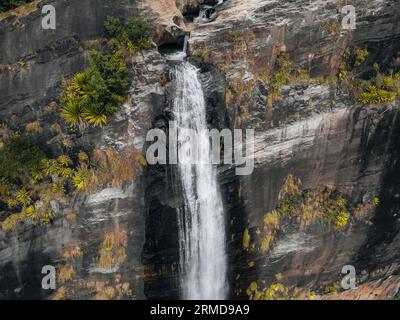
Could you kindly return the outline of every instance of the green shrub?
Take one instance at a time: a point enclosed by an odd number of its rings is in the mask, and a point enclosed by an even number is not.
[[[351,94],[359,103],[366,104],[385,104],[394,101],[400,94],[400,72],[393,75],[385,75],[380,72],[378,63],[373,65],[376,72],[376,76],[367,81],[355,77],[355,76],[352,72],[353,68],[361,66],[365,61],[369,54],[368,50],[356,48],[353,52],[346,50],[343,56],[343,61],[339,67],[338,76],[339,80],[345,83],[349,86]]]
[[[108,16],[105,22],[105,26],[106,34],[108,37],[113,38],[120,39],[124,30],[123,26],[120,20],[120,19],[114,17]]]
[[[94,126],[103,126],[106,122],[108,118],[116,112],[118,107],[124,100],[124,96],[128,83],[128,72],[126,67],[117,53],[103,52],[92,52],[89,57],[89,67],[85,72],[76,74],[67,84],[62,96],[62,115],[70,124],[74,125],[86,122]]]
[[[129,19],[127,27],[127,33],[130,40],[131,41],[137,46],[139,50],[148,48],[152,45],[149,39],[150,37],[149,25],[147,21],[141,17],[133,17]]]
[[[339,35],[341,30],[341,25],[338,21],[334,20],[336,21],[331,21],[324,24],[322,27],[324,30],[333,36]]]
[[[111,47],[114,51],[118,47],[122,46],[128,49],[131,53],[135,53],[143,49],[147,49],[151,46],[150,35],[150,31],[148,22],[142,17],[133,17],[129,19],[125,26],[118,18],[108,16],[105,23],[106,35],[111,38]]]
[[[342,62],[339,67],[338,73],[338,77],[340,81],[344,81],[350,78],[353,78],[353,75],[352,70],[356,67],[358,67],[362,65],[365,61],[369,54],[369,53],[367,49],[361,49],[357,48],[351,51],[348,49],[344,52],[342,58],[343,58]]]
[[[279,214],[283,215],[287,214],[291,215],[295,214],[297,209],[298,209],[298,200],[296,195],[288,195],[278,203],[276,210]]]
[[[369,202],[363,205],[358,205],[353,208],[348,204],[341,192],[334,191],[332,187],[326,187],[316,190],[304,190],[300,192],[300,183],[290,174],[285,180],[285,182],[281,189],[280,194],[285,195],[278,203],[276,209],[264,216],[264,230],[273,235],[274,230],[279,228],[280,220],[286,216],[300,216],[302,222],[307,223],[319,220],[340,230],[350,223],[351,218],[356,218],[374,209],[379,204],[379,200],[376,196]]]
[[[365,61],[369,54],[368,50],[366,49],[361,49],[357,48],[355,51],[355,59],[354,66],[356,67],[361,66],[361,64]]]
[[[0,178],[7,179],[12,183],[21,183],[23,184],[28,182],[32,174],[39,169],[41,160],[46,158],[46,156],[40,148],[27,139],[19,136],[15,136],[10,139],[0,151]]]
[[[267,287],[262,290],[259,290],[259,288],[256,282],[252,282],[247,289],[246,292],[249,298],[249,300],[283,300],[288,299],[290,298],[288,294],[289,289],[282,284],[280,283],[274,283]]]
[[[83,72],[76,74],[70,81],[66,82],[65,89],[62,95],[62,114],[66,121],[72,125],[79,125],[87,123],[93,126],[102,126],[106,124],[108,118],[113,115],[124,101],[124,97],[128,84],[128,71],[125,60],[127,54],[129,55],[134,54],[140,50],[148,48],[151,46],[149,27],[147,21],[142,18],[132,17],[125,26],[118,18],[108,17],[105,22],[106,35],[111,38],[108,42],[106,52],[91,52],[89,56],[89,67]]]
[[[74,155],[75,163],[68,155],[61,155],[55,158],[47,158],[45,154],[41,149],[26,138],[15,135],[4,144],[0,151],[0,160],[2,164],[0,168],[0,203],[6,215],[6,219],[0,222],[0,226],[5,230],[12,230],[20,221],[29,221],[35,224],[48,224],[54,217],[51,202],[56,201],[61,204],[68,204],[68,198],[73,192],[92,193],[99,185],[110,185],[114,187],[121,187],[124,183],[132,180],[145,164],[142,153],[137,150],[128,149],[117,152],[110,148],[104,151],[98,150],[94,152],[92,162],[86,153],[82,151]]]
[[[230,32],[229,35],[231,43],[234,44],[234,45],[239,43],[239,37],[237,33],[235,32]]]
[[[336,281],[338,282],[335,282],[325,286],[322,291],[322,292],[324,295],[333,294],[331,295],[336,296],[341,289],[341,286],[340,281]]]
[[[370,84],[366,89],[365,91],[360,94],[357,100],[361,103],[364,104],[371,104],[386,103],[394,101],[396,98],[397,94],[378,87],[374,85]]]
[[[291,80],[292,64],[288,57],[285,53],[281,53],[276,63],[276,69],[270,79],[270,84],[273,91],[273,92],[278,93],[282,86],[284,85],[288,85],[289,84]]]
[[[345,227],[348,224],[350,216],[350,213],[346,211],[340,211],[337,215],[334,221],[335,226],[339,229],[341,229]]]
[[[250,236],[249,231],[247,228],[244,230],[242,242],[243,249],[248,249],[250,245],[250,238],[251,240]]]
[[[338,76],[339,80],[343,81],[347,79],[349,75],[349,71],[348,71],[345,63],[341,63],[339,67],[339,69]]]

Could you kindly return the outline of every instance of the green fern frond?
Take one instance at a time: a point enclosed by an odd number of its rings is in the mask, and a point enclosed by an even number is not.
[[[103,127],[106,123],[108,118],[104,111],[95,107],[96,106],[92,106],[88,108],[87,108],[83,114],[84,117],[87,122],[91,125],[97,127]]]
[[[67,87],[67,91],[66,89],[67,94],[71,95],[76,97],[87,98],[88,94],[88,83],[90,80],[90,74],[87,72],[82,72],[74,75],[74,76],[71,80],[69,85]]]
[[[72,100],[67,101],[66,105],[63,107],[62,111],[62,115],[67,122],[73,125],[76,125],[84,121],[84,118],[83,113],[84,109],[82,103],[76,99],[72,99]]]

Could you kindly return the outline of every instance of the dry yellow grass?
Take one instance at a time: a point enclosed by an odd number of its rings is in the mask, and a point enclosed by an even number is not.
[[[269,229],[277,229],[279,226],[280,218],[279,214],[276,210],[272,210],[274,211],[267,213],[264,217],[264,228]]]
[[[56,102],[52,102],[50,103],[44,107],[44,112],[47,113],[53,113],[58,112],[59,108],[58,104]]]
[[[95,291],[95,300],[109,300],[127,298],[133,298],[132,290],[130,288],[130,284],[126,282],[121,284],[120,279],[115,281],[115,287],[107,281],[90,281],[86,283],[86,288],[91,289]]]
[[[103,150],[96,148],[93,152],[93,161],[90,167],[86,162],[88,161],[81,161],[81,165],[78,169],[74,180],[74,184],[77,190],[87,194],[91,194],[96,191],[99,187],[107,186],[116,187],[122,187],[123,183],[128,183],[133,181],[138,173],[142,172],[143,168],[147,163],[141,151],[134,149],[126,149],[121,151],[117,151],[109,147]]]
[[[75,212],[69,212],[70,213],[67,213],[66,218],[69,222],[73,222],[77,220],[76,219],[77,216]]]
[[[374,197],[373,199],[364,204],[361,204],[357,206],[354,210],[354,213],[355,217],[360,218],[364,216],[370,212],[377,206],[379,205],[380,201],[378,197]]]
[[[95,177],[92,177],[94,183],[98,185],[99,184],[109,183],[113,187],[120,187],[123,183],[133,181],[136,173],[141,171],[146,164],[146,161],[141,151],[134,149],[127,149],[117,152],[111,148],[106,148],[105,150],[95,149],[93,153],[94,159],[99,164],[99,168]]]
[[[300,195],[300,188],[301,184],[299,179],[295,179],[293,175],[288,175],[285,179],[284,183],[279,193],[279,200],[283,199],[284,197],[288,195],[292,195],[296,196]]]
[[[262,252],[266,252],[270,249],[273,239],[274,241],[274,237],[271,233],[267,233],[264,237],[261,242],[260,249]]]
[[[61,133],[62,132],[61,127],[58,123],[53,123],[50,128],[50,130],[52,134],[57,135]]]
[[[8,64],[0,64],[0,74],[6,72],[11,71],[12,69],[12,65]]]
[[[8,217],[1,223],[3,230],[8,231],[13,230],[19,222],[25,220],[25,215],[22,213],[15,213],[17,214],[13,214]]]
[[[58,281],[60,284],[64,284],[72,279],[75,274],[75,270],[74,270],[73,266],[69,265],[65,265],[58,270]]]
[[[82,252],[80,247],[78,246],[70,246],[66,248],[65,248],[64,252],[63,257],[68,260],[74,260],[82,256]]]
[[[106,44],[107,43],[107,39],[103,38],[99,38],[99,39],[86,40],[82,42],[82,45],[85,50],[90,50],[99,49],[101,46]]]
[[[52,300],[65,300],[67,296],[68,292],[68,290],[64,287],[60,287],[52,297]]]
[[[43,129],[40,124],[39,121],[33,121],[35,122],[28,123],[25,127],[26,132],[31,135],[41,134],[43,131]]]
[[[100,252],[99,267],[101,268],[110,269],[119,263],[125,262],[126,254],[125,249],[127,245],[127,235],[126,231],[121,231],[114,233],[106,233],[103,241],[100,247]]]

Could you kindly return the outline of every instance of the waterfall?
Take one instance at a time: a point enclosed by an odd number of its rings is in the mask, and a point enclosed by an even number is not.
[[[211,143],[208,135],[203,129],[207,129],[205,100],[197,68],[188,62],[183,62],[175,67],[176,97],[174,101],[174,112],[179,132],[189,129],[197,131],[197,145],[199,164],[190,164],[189,144],[194,143],[185,139],[178,138],[179,153],[178,169],[183,189],[184,207],[179,210],[178,216],[180,248],[181,287],[184,299],[207,299],[216,300],[225,298],[227,289],[226,278],[225,222],[222,201],[217,182],[217,174],[216,169],[211,163]]]

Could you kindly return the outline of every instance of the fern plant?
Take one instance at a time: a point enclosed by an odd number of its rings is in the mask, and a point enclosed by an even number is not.
[[[88,83],[90,79],[90,76],[88,72],[82,72],[75,74],[75,75],[71,80],[66,90],[66,94],[69,95],[76,97],[79,97],[83,99],[87,99],[88,97]]]
[[[62,109],[62,115],[66,121],[72,125],[76,125],[82,123],[84,120],[84,106],[83,101],[80,100],[76,98],[72,97],[73,98],[67,99],[65,100]]]
[[[125,94],[128,84],[128,71],[126,65],[127,54],[132,55],[140,50],[149,48],[151,46],[149,26],[147,21],[143,18],[133,17],[124,25],[118,18],[108,17],[105,23],[106,35],[112,38],[108,42],[107,51],[101,52],[92,51],[89,56],[89,67],[83,72],[77,73],[70,81],[66,83],[64,91],[62,95],[62,115],[67,122],[74,126],[85,124],[91,125],[95,127],[103,127],[107,122],[108,118],[114,114],[119,106],[123,103]]]
[[[104,111],[92,105],[93,106],[88,107],[83,114],[84,117],[87,122],[91,125],[95,127],[102,127],[106,124],[108,116],[107,115]]]
[[[369,85],[366,90],[362,93],[360,95],[358,98],[358,102],[362,103],[363,104],[369,104],[386,103],[394,101],[396,98],[396,93],[390,92],[384,89],[378,88],[374,85]]]

